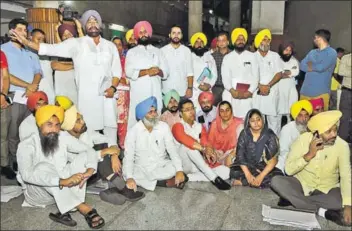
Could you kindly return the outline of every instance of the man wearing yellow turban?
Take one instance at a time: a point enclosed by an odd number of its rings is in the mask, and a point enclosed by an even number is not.
[[[198,102],[198,97],[201,92],[211,91],[212,87],[214,86],[218,76],[217,70],[216,63],[213,57],[206,47],[207,43],[207,39],[204,33],[198,32],[193,35],[190,40],[191,43],[193,71],[194,76],[193,81],[193,95],[191,99],[194,103],[196,108],[200,111],[200,106]]]
[[[276,135],[279,135],[281,128],[281,119],[282,117],[279,113],[279,90],[278,83],[282,77],[283,65],[279,55],[276,52],[270,51],[271,33],[269,29],[266,29],[259,31],[255,38],[255,45],[258,49],[255,55],[258,61],[259,65],[259,82],[258,91],[254,93],[253,100],[253,107],[258,109],[266,116],[268,123],[269,128],[273,130]]]
[[[96,156],[99,161],[98,164],[98,172],[99,177],[109,182],[110,188],[99,193],[102,200],[116,205],[121,205],[127,201],[136,201],[144,197],[144,192],[135,192],[132,190],[127,188],[124,180],[121,176],[121,163],[119,158],[120,150],[117,145],[116,141],[112,142],[106,135],[103,135],[96,131],[88,129],[82,115],[78,112],[76,107],[72,106],[71,108],[65,111],[65,118],[61,126],[62,130],[67,131],[69,134],[88,146],[93,148],[96,152]]]
[[[320,215],[340,225],[351,226],[351,176],[350,153],[348,144],[337,135],[338,123],[342,115],[341,111],[327,111],[314,116],[308,121],[308,127],[311,132],[307,132],[301,135],[292,145],[286,161],[285,170],[288,176],[277,176],[272,179],[272,188],[281,197],[279,205],[292,205],[296,208],[314,211]]]
[[[131,29],[127,31],[125,35],[125,38],[127,43],[128,49],[132,49],[133,47],[137,46],[137,42],[134,36],[133,29]]]
[[[55,97],[55,105],[58,106],[62,107],[65,110],[69,109],[73,104],[73,102],[66,96],[61,96],[59,95]]]
[[[19,181],[26,190],[25,197],[25,202],[34,206],[44,206],[52,204],[56,204],[59,212],[55,213],[50,213],[49,218],[56,222],[69,226],[75,226],[77,223],[71,217],[68,212],[76,208],[82,214],[86,217],[89,225],[94,226],[98,226],[104,224],[103,218],[97,214],[96,210],[85,202],[86,184],[86,180],[94,173],[97,168],[97,158],[94,150],[74,137],[67,135],[59,138],[61,125],[64,120],[64,108],[52,105],[47,105],[39,108],[34,115],[39,132],[32,135],[20,143],[17,154],[19,171],[17,176]],[[99,219],[93,220],[87,216],[94,216]]]
[[[312,106],[310,102],[306,100],[302,100],[294,103],[291,108],[291,115],[294,120],[286,124],[282,129],[280,133],[279,139],[280,143],[280,153],[277,166],[276,167],[282,170],[282,172],[285,172],[285,164],[287,156],[294,141],[303,133],[307,131],[307,124],[309,119],[312,114],[313,110]]]
[[[252,97],[258,86],[259,72],[258,62],[254,53],[245,50],[245,46],[247,42],[248,36],[247,31],[243,28],[235,28],[231,34],[231,40],[234,47],[234,51],[224,57],[224,59],[221,70],[222,70],[222,76],[225,89],[223,95],[223,99],[231,103],[233,110],[233,116],[240,118],[244,118],[249,110],[253,108],[252,103]]]

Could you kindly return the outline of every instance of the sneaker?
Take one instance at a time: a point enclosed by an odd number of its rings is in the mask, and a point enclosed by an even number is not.
[[[229,190],[231,189],[231,185],[229,184],[221,178],[219,177],[218,177],[213,181],[211,182],[220,190]]]
[[[4,175],[7,179],[11,179],[11,180],[16,178],[16,173],[8,166],[4,167],[2,167],[1,170],[1,175]]]
[[[125,203],[126,201],[126,200],[125,196],[121,194],[117,188],[110,188],[100,192],[99,195],[102,200],[109,203],[116,205],[121,205]]]
[[[340,226],[351,226],[351,224],[347,224],[345,223],[342,210],[327,210],[325,213],[325,217],[326,219],[331,221],[335,223]]]
[[[127,201],[128,201],[132,202],[137,201],[145,197],[145,193],[143,192],[138,191],[134,192],[134,190],[130,189],[129,190],[126,186],[121,190],[119,190],[119,193],[125,197]]]

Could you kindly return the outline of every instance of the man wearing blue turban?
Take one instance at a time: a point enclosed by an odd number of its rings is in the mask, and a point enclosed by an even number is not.
[[[125,150],[123,164],[123,175],[126,180],[126,184],[129,189],[137,190],[137,185],[149,190],[153,191],[156,186],[169,187],[176,187],[182,189],[187,181],[186,176],[183,172],[182,163],[176,149],[173,136],[169,127],[165,122],[159,121],[157,102],[157,98],[152,96],[137,104],[135,111],[135,115],[138,122],[128,131],[125,142]]]

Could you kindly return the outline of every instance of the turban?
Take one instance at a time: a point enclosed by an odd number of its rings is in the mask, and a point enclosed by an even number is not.
[[[338,110],[331,110],[333,111],[328,111],[320,113],[312,117],[308,122],[308,127],[311,132],[319,131],[317,132],[320,134],[321,134],[327,131],[341,119],[342,113]]]
[[[60,106],[66,110],[70,108],[73,104],[73,103],[68,97],[64,96],[56,96],[55,100],[59,106]]]
[[[247,29],[241,28],[236,28],[232,31],[231,36],[231,41],[233,45],[241,34],[244,38],[247,43],[248,38],[248,34],[246,30]]]
[[[137,40],[139,37],[139,33],[142,27],[146,30],[150,38],[151,36],[152,38],[152,32],[153,32],[151,24],[147,21],[141,21],[137,23],[136,23],[133,30],[134,34],[134,36]]]
[[[62,130],[69,131],[73,129],[75,125],[77,119],[77,115],[78,111],[76,107],[77,106],[73,106],[66,110],[65,113],[64,120],[61,126]]]
[[[36,111],[35,115],[36,123],[38,127],[42,126],[45,122],[49,121],[53,116],[56,116],[59,120],[60,123],[62,123],[64,118],[64,110],[62,107],[51,105],[48,105],[41,107]]]
[[[192,47],[193,47],[198,39],[201,39],[203,42],[205,47],[207,44],[207,38],[205,34],[201,32],[198,32],[196,33],[191,37],[190,42]]]
[[[60,38],[61,38],[66,30],[70,32],[73,36],[73,37],[77,37],[77,31],[75,27],[75,26],[68,24],[63,24],[59,26],[58,31]]]
[[[309,115],[311,115],[313,110],[312,104],[307,100],[302,100],[295,102],[291,107],[291,115],[293,118],[295,120],[299,114],[303,109],[308,112]]]
[[[271,33],[269,29],[264,29],[259,32],[258,33],[255,37],[254,43],[256,48],[257,48],[261,45],[260,44],[265,37],[266,35],[271,41],[272,35],[271,37]]]
[[[316,110],[319,106],[323,108],[324,106],[324,102],[322,98],[316,98],[318,99],[313,99],[309,100],[313,107],[313,110]]]
[[[198,100],[198,101],[200,104],[202,100],[203,101],[205,99],[209,100],[209,101],[213,102],[214,98],[213,94],[211,93],[213,92],[203,92],[199,95]]]
[[[157,109],[157,101],[156,97],[152,96],[139,103],[136,107],[136,116],[137,120],[140,120],[145,117],[145,116],[150,110],[152,106]]]
[[[125,35],[126,42],[130,42],[129,41],[131,38],[133,34],[133,29],[131,29],[127,31]]]
[[[85,11],[81,17],[80,21],[81,21],[82,26],[84,29],[85,30],[86,26],[85,28],[87,21],[88,23],[89,18],[92,16],[97,19],[99,26],[100,24],[100,29],[102,26],[102,20],[100,15],[97,11],[93,10],[87,10],[89,11]]]
[[[211,48],[216,48],[217,46],[217,38],[214,38],[211,43]]]
[[[27,107],[30,111],[34,111],[39,100],[44,100],[47,104],[48,102],[48,98],[45,92],[41,91],[39,91],[32,93],[28,98],[27,103]]]
[[[180,97],[177,91],[173,89],[174,90],[171,90],[164,95],[163,100],[165,106],[166,108],[169,103],[171,99],[172,98],[173,98],[178,102],[180,101]]]

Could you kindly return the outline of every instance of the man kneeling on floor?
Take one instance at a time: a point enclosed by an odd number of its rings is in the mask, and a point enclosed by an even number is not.
[[[83,144],[73,137],[68,136],[64,137],[59,136],[60,128],[64,118],[64,109],[60,107],[51,105],[47,105],[38,109],[35,115],[36,123],[40,133],[34,133],[29,137],[20,143],[17,152],[19,173],[17,179],[25,186],[24,196],[27,203],[34,206],[44,206],[56,203],[59,212],[55,214],[52,213],[48,216],[53,220],[69,226],[75,226],[76,222],[71,217],[68,212],[76,208],[85,218],[89,226],[93,228],[100,228],[105,224],[104,219],[89,205],[85,203],[86,181],[94,172],[97,168],[97,159],[94,150]],[[79,153],[72,156],[71,152]]]
[[[351,226],[351,179],[350,154],[348,144],[337,135],[337,124],[343,114],[339,111],[327,111],[314,116],[309,120],[308,125],[310,132],[302,134],[292,145],[286,161],[285,170],[288,175],[293,177],[276,176],[272,180],[272,189],[281,197],[278,206],[287,206],[292,205],[299,209],[306,209],[319,212],[318,214],[340,225]]]
[[[100,178],[108,180],[109,185],[109,189],[100,192],[100,196],[102,200],[116,205],[121,205],[127,201],[137,201],[146,195],[142,192],[135,192],[131,189],[127,189],[125,182],[122,177],[121,168],[121,163],[119,159],[120,150],[117,145],[117,143],[111,143],[110,139],[96,131],[88,129],[82,115],[77,110],[76,106],[73,106],[65,111],[65,119],[60,129],[67,131],[68,133],[82,142],[96,150],[98,161],[98,174]]]
[[[136,119],[139,120],[127,133],[125,144],[125,150],[123,162],[123,176],[127,179],[126,183],[128,188],[136,191],[137,185],[149,190],[153,191],[156,186],[169,187],[176,187],[182,190],[187,180],[183,172],[182,163],[180,158],[176,151],[174,140],[169,127],[165,122],[159,121],[157,110],[157,99],[152,96],[139,103],[136,107]]]

